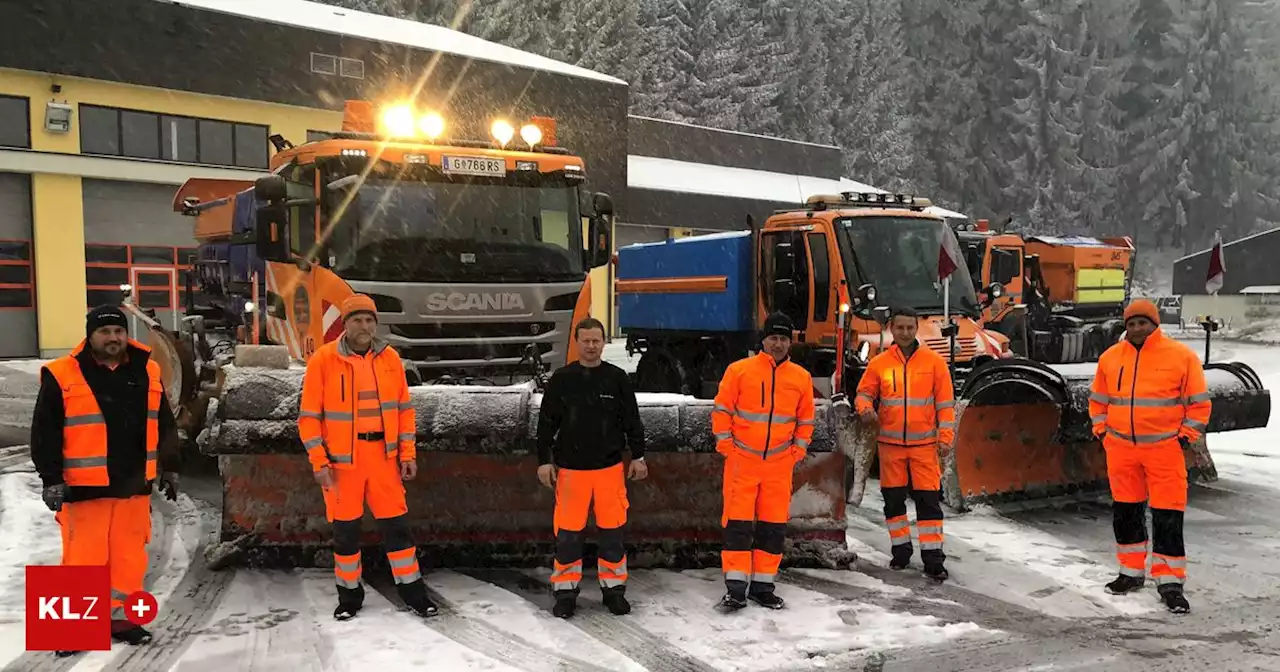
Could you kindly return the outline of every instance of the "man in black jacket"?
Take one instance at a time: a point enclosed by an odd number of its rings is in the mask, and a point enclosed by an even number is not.
[[[180,458],[175,421],[162,385],[160,367],[150,356],[150,349],[128,337],[126,316],[118,306],[101,306],[88,313],[85,339],[70,354],[51,361],[41,369],[41,383],[33,416],[30,445],[32,460],[43,483],[43,499],[62,529],[62,565],[109,565],[111,593],[111,626],[113,639],[135,645],[152,641],[149,631],[126,620],[124,599],[142,589],[148,562],[146,547],[151,531],[150,497],[157,479],[167,498],[176,501]]]
[[[557,370],[550,378],[541,403],[537,437],[539,460],[538,478],[543,485],[556,491],[554,521],[556,552],[552,582],[556,599],[553,614],[564,619],[574,615],[582,572],[584,533],[589,510],[593,511],[599,532],[598,549],[598,578],[606,607],[617,616],[629,613],[630,606],[624,595],[627,576],[624,533],[628,503],[622,456],[623,448],[629,449],[632,459],[626,472],[632,480],[642,480],[649,475],[644,460],[644,432],[635,395],[627,373],[618,367],[602,361],[604,326],[597,319],[587,318],[575,325],[574,336],[578,343],[578,361]]]

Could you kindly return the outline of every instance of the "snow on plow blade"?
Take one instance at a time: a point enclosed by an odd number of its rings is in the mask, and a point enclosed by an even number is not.
[[[1087,404],[1094,367],[1080,364],[1062,367],[1064,372],[1030,360],[1018,358],[984,363],[967,376],[958,396],[956,450],[944,462],[944,500],[959,511],[967,510],[977,503],[1049,503],[1056,497],[1106,494],[1108,490],[1105,453],[1100,442],[1093,437]],[[1241,363],[1212,363],[1204,368],[1213,407],[1208,433],[1265,427],[1269,421],[1270,395],[1252,369]],[[1191,479],[1212,482],[1218,475],[1204,439],[1184,451]]]
[[[534,445],[540,396],[529,385],[509,387],[419,386],[410,389],[417,416],[418,478],[405,484],[412,531],[428,566],[546,566],[552,559],[554,493],[538,484]],[[329,557],[330,530],[320,492],[298,438],[296,420],[303,370],[228,367],[220,396],[209,410],[207,425],[198,442],[203,453],[217,455],[223,484],[222,542],[244,541],[240,560],[255,565],[325,566]],[[629,483],[628,564],[633,567],[658,566],[685,567],[719,566],[722,457],[716,453],[710,429],[712,402],[677,395],[639,394],[639,404],[646,431],[649,479]],[[852,559],[845,551],[846,458],[835,446],[831,405],[819,402],[817,431],[807,459],[797,469],[784,565],[840,567]],[[376,523],[365,514],[365,544],[377,544]]]

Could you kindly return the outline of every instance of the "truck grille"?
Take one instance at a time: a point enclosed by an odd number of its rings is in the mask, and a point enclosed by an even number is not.
[[[518,359],[522,357],[527,344],[519,343],[501,344],[473,343],[437,346],[401,346],[397,348],[402,358],[417,362],[442,362],[468,360],[508,359]],[[537,343],[536,347],[539,355],[552,351],[553,345],[549,343]]]
[[[481,323],[443,323],[393,324],[389,327],[392,333],[403,338],[416,339],[459,339],[513,337],[528,338],[545,334],[555,329],[555,322]]]
[[[956,341],[956,361],[966,361],[973,358],[977,352],[977,344],[975,339],[969,337],[968,339],[957,336]],[[935,338],[933,339],[925,339],[926,346],[940,355],[946,360],[949,356],[949,338]]]

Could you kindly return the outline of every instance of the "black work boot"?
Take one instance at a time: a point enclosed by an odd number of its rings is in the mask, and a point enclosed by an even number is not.
[[[1106,584],[1105,587],[1108,593],[1115,595],[1122,595],[1135,590],[1141,589],[1144,585],[1145,581],[1143,577],[1135,577],[1123,574],[1120,574],[1116,579]]]
[[[930,578],[940,582],[949,579],[949,574],[942,562],[924,562],[924,574]]]
[[[775,594],[773,584],[766,584],[760,587],[753,583],[748,594],[748,599],[762,606],[772,609],[782,609],[784,606],[784,600]]]
[[[126,620],[124,621],[113,620],[111,624],[112,626],[112,638],[116,641],[126,643],[130,645],[140,645],[152,642],[152,634],[142,627],[133,624]]]
[[[631,606],[625,596],[625,585],[602,588],[602,601],[612,614],[617,615],[625,615],[631,612]]]
[[[745,582],[733,581],[727,585],[727,592],[721,599],[717,605],[717,609],[723,613],[728,613],[737,611],[747,606],[746,595],[746,587]]]
[[[558,590],[554,591],[555,601],[552,612],[555,617],[566,619],[572,617],[576,612],[576,602],[579,592],[576,588],[567,590]]]
[[[80,652],[79,651],[63,650],[55,651],[55,656],[59,658],[63,658],[72,656]]]
[[[425,587],[425,583],[421,578],[410,583],[398,585],[398,592],[405,605],[416,614],[424,618],[438,615],[438,607],[430,598]]]
[[[907,568],[910,562],[912,555],[912,547],[903,545],[892,546],[891,553],[890,568],[894,570],[901,570]]]
[[[1158,592],[1167,609],[1171,612],[1177,614],[1184,614],[1190,612],[1190,606],[1184,595],[1182,586],[1178,584],[1168,584],[1159,587]]]
[[[339,603],[333,614],[336,620],[344,621],[352,618],[361,610],[365,594],[362,584],[353,589],[338,586]]]

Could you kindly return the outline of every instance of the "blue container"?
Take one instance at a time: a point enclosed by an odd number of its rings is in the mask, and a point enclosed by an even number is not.
[[[622,330],[661,330],[707,332],[752,332],[751,303],[754,299],[752,276],[752,242],[749,231],[729,232],[632,245],[618,249],[617,277],[618,281],[658,279],[727,278],[724,291],[618,293],[618,319]]]

